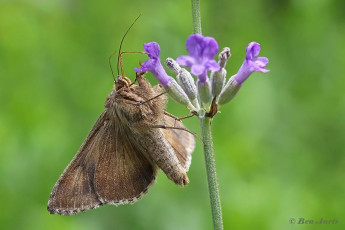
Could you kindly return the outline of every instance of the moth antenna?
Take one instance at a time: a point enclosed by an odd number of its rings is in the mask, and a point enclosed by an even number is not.
[[[123,73],[122,61],[121,54],[121,50],[124,39],[137,20],[140,18],[141,14],[141,12],[138,16],[127,30],[121,40],[120,45],[118,52],[117,71],[118,76],[119,74],[119,65],[121,65],[121,75],[124,76]],[[109,65],[115,82],[115,76],[113,68],[111,62],[112,57],[117,53],[115,50],[109,57],[108,59]],[[118,63],[121,62],[120,64]]]
[[[130,30],[134,25],[136,21],[140,18],[141,14],[141,12],[138,16],[127,30],[122,38],[118,52],[118,56],[117,69],[117,73],[119,76],[119,64],[121,67],[121,75],[124,77],[122,61],[121,50],[123,42],[126,36]]]
[[[115,81],[115,76],[112,66],[111,62],[111,58],[115,55],[116,51],[114,52],[109,56],[108,61],[111,71],[114,81]]]
[[[150,101],[155,99],[165,94],[166,92],[167,94],[166,90],[165,92],[163,92],[147,100],[143,102],[139,102],[138,105],[142,105],[148,102],[150,102]]]

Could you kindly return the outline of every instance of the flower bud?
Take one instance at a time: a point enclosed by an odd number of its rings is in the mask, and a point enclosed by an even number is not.
[[[200,107],[197,97],[197,90],[195,85],[194,80],[190,73],[185,69],[180,67],[176,61],[171,58],[167,58],[166,61],[166,65],[173,71],[177,74],[176,78],[178,83],[182,88],[189,98],[194,106],[195,106],[199,111]]]
[[[202,82],[198,80],[197,83],[199,97],[202,103],[202,107],[207,110],[208,110],[212,99],[211,89],[211,85],[209,79],[207,78],[205,82]]]
[[[218,64],[219,64],[221,68],[225,68],[226,65],[228,60],[231,56],[230,49],[229,47],[226,47],[220,52],[219,57]]]
[[[242,84],[237,82],[235,78],[236,75],[235,75],[231,77],[228,82],[222,90],[218,98],[218,99],[217,103],[220,105],[225,104],[229,102],[233,99],[240,89],[242,85]]]
[[[186,106],[190,111],[198,111],[198,109],[193,105],[184,91],[178,83],[173,79],[172,78],[166,86],[164,86],[164,87],[171,98],[176,101],[176,102]]]
[[[177,62],[173,59],[169,57],[165,60],[167,61],[165,62],[168,68],[169,68],[174,72],[177,74],[178,74],[181,69],[181,68]]]
[[[220,67],[221,68],[217,71],[211,73],[212,93],[213,96],[216,97],[220,94],[221,91],[224,86],[226,80],[226,76],[227,72],[225,69],[226,64],[229,58],[231,57],[230,48],[226,47],[225,47],[219,55],[219,58],[218,63]]]
[[[193,78],[189,72],[185,69],[181,69],[177,76],[176,75],[177,81],[192,102],[192,103],[196,108],[200,109],[200,106],[197,97],[197,89]]]
[[[211,77],[212,91],[212,95],[215,97],[217,97],[220,93],[224,86],[226,81],[226,77],[227,71],[223,68],[219,69],[221,70],[211,73]]]

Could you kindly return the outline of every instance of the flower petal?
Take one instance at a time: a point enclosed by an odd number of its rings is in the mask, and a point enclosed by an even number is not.
[[[191,57],[198,58],[202,53],[203,36],[199,34],[192,34],[187,38],[186,45],[187,50],[189,53]]]
[[[137,73],[144,72],[146,72],[140,68],[135,67],[134,69]]]
[[[180,65],[189,67],[193,65],[195,61],[195,59],[193,57],[185,55],[181,56],[179,56],[176,60],[176,62]]]
[[[220,69],[220,65],[214,60],[209,60],[209,61],[205,63],[205,68],[208,70],[214,71],[218,71]]]
[[[217,53],[219,48],[217,42],[214,38],[210,37],[204,37],[203,42],[203,44],[202,57],[206,59],[213,59]]]
[[[155,42],[152,42],[144,44],[144,48],[146,52],[147,52],[150,59],[141,64],[140,68],[135,68],[136,73],[137,72],[141,72],[150,71],[165,88],[171,80],[171,77],[167,75],[159,59],[160,49],[159,45]]]
[[[144,43],[144,48],[150,58],[159,58],[160,52],[160,48],[158,43],[154,42],[150,42],[145,44]]]
[[[207,71],[209,70],[216,71],[220,69],[219,64],[213,59],[218,51],[218,45],[215,39],[211,37],[205,37],[199,34],[193,34],[188,37],[186,43],[186,47],[189,53],[189,56],[181,56],[176,59],[177,63],[181,65],[191,67],[191,74],[198,76],[199,80],[206,81],[207,77]]]
[[[136,73],[137,72],[140,72],[151,71],[155,69],[155,65],[157,64],[157,60],[155,59],[150,59],[146,61],[141,64],[140,68],[135,68]]]
[[[246,59],[249,60],[250,60],[258,56],[260,52],[261,48],[259,43],[253,42],[251,42],[251,44],[250,42],[246,48]]]
[[[258,57],[255,59],[255,63],[256,63],[262,67],[266,67],[266,65],[267,65],[269,61],[267,57]]]
[[[196,64],[192,65],[191,69],[191,73],[194,75],[198,76],[204,73],[206,69],[205,69],[204,65],[203,65]]]
[[[258,69],[260,70],[256,70],[263,73],[266,73],[270,71],[270,70],[265,69],[263,68]]]
[[[253,60],[255,61],[250,61],[248,62],[252,70],[255,71],[263,72],[265,73],[269,71],[270,70],[266,70],[265,68],[268,63],[268,58],[264,57],[258,57]]]

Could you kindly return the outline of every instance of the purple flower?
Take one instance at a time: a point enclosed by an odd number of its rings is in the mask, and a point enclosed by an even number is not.
[[[148,55],[150,59],[146,61],[142,64],[140,68],[135,68],[136,73],[137,72],[141,72],[150,71],[164,87],[166,87],[172,78],[168,76],[163,67],[161,63],[159,58],[160,52],[160,48],[157,42],[150,42],[145,44],[144,43],[144,48]]]
[[[191,73],[199,77],[198,78],[200,83],[205,83],[207,79],[207,71],[211,70],[212,71],[218,71],[220,68],[219,64],[213,59],[218,51],[218,45],[215,39],[211,37],[205,37],[199,34],[193,34],[189,36],[186,42],[186,48],[190,55],[179,56],[176,60],[179,64],[184,66],[191,67]]]
[[[265,68],[269,61],[268,58],[264,57],[258,57],[261,47],[260,49],[260,44],[259,44],[255,42],[250,42],[246,48],[246,57],[242,65],[237,73],[234,77],[237,82],[241,84],[242,83],[249,77],[252,72],[257,71],[265,73],[269,72],[269,70],[265,69]]]

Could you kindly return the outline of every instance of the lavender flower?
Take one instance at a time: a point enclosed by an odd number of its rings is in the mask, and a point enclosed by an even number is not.
[[[143,72],[148,71],[152,73],[163,86],[171,97],[177,102],[186,106],[192,111],[198,111],[191,103],[188,97],[181,87],[172,77],[168,76],[163,67],[160,61],[159,57],[160,53],[160,49],[159,45],[155,42],[150,42],[145,44],[144,43],[144,48],[148,55],[150,59],[146,61],[142,64],[140,68],[135,68],[135,72]]]
[[[243,63],[238,72],[234,77],[237,82],[241,84],[242,83],[249,77],[252,72],[257,71],[265,73],[269,72],[269,70],[265,69],[265,68],[268,63],[268,58],[264,57],[258,57],[261,48],[259,43],[254,42],[250,42],[246,48],[246,57]]]
[[[160,48],[157,42],[150,42],[145,44],[144,43],[144,48],[148,55],[150,59],[146,61],[142,64],[140,68],[135,68],[136,73],[137,72],[143,72],[147,71],[151,72],[165,88],[172,79],[170,76],[168,76],[163,67],[161,63],[159,58],[160,52]]]
[[[232,100],[236,95],[240,89],[244,81],[249,77],[252,72],[257,71],[266,73],[270,71],[265,68],[268,63],[268,58],[264,57],[258,57],[261,48],[259,44],[255,42],[250,42],[246,48],[246,57],[242,65],[237,73],[229,79],[228,83],[224,87],[221,92],[218,98],[218,102],[221,106],[221,104],[225,104]]]
[[[191,67],[191,74],[198,76],[199,83],[205,83],[207,80],[207,71],[211,70],[212,71],[218,71],[220,67],[218,63],[213,59],[218,51],[218,45],[215,39],[211,37],[205,37],[199,34],[193,34],[189,36],[186,42],[186,47],[190,55],[179,56],[176,60],[179,64],[184,66]]]

